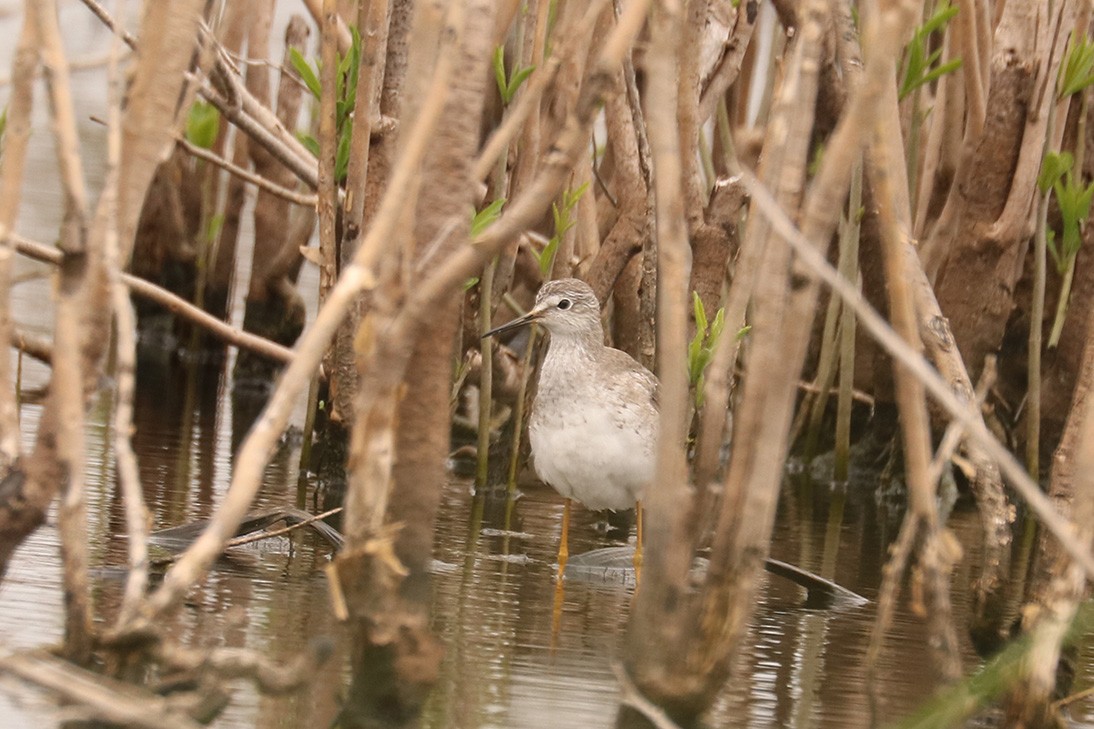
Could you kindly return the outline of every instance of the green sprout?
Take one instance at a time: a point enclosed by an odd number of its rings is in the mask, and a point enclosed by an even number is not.
[[[693,308],[696,327],[696,331],[688,347],[688,362],[689,384],[694,390],[696,407],[702,407],[705,378],[705,371],[711,360],[724,326],[724,308],[719,308],[715,315],[713,322],[709,322],[702,301],[697,292],[693,292]]]
[[[565,234],[575,226],[577,222],[573,212],[581,198],[588,189],[588,183],[584,183],[576,189],[564,191],[561,198],[561,206],[558,202],[552,203],[552,212],[554,228],[554,234],[541,251],[532,250],[543,275],[547,276],[550,271],[558,248]]]
[[[342,182],[347,175],[352,135],[352,115],[356,98],[361,56],[361,40],[359,31],[351,26],[352,43],[347,53],[339,55],[337,68],[335,93],[336,103],[336,133],[338,141],[336,151],[334,177],[336,181]],[[319,100],[323,94],[320,79],[320,63],[317,59],[314,69],[296,48],[290,48],[290,63],[315,99]],[[319,144],[313,135],[301,132],[297,135],[304,146],[315,155],[319,157]]]
[[[1073,155],[1067,152],[1046,154],[1038,180],[1038,186],[1043,194],[1052,189],[1061,217],[1061,232],[1058,240],[1054,230],[1046,230],[1047,247],[1058,272],[1062,278],[1060,295],[1054,323],[1048,341],[1048,347],[1055,347],[1058,343],[1062,332],[1077,256],[1082,243],[1082,226],[1089,214],[1094,192],[1094,183],[1084,186],[1081,179],[1081,172],[1076,175]]]
[[[498,46],[493,55],[493,66],[498,89],[504,105],[508,106],[521,86],[534,70],[534,66],[523,67],[518,64],[514,66],[507,76],[505,67],[504,50],[503,46]]]
[[[219,112],[212,104],[197,99],[191,106],[188,115],[185,128],[186,139],[195,146],[204,149],[211,149],[218,137],[220,117]]]
[[[1057,93],[1060,100],[1075,94],[1094,83],[1094,44],[1084,37],[1077,37],[1073,32],[1069,46],[1068,54],[1060,68],[1057,81]]]
[[[943,32],[950,21],[960,9],[952,5],[947,0],[943,0],[936,7],[935,11],[927,21],[916,29],[905,50],[903,78],[899,92],[899,99],[902,100],[917,89],[959,69],[962,64],[961,58],[953,59],[945,63],[939,64],[943,50],[941,46],[929,53],[931,35],[936,32]]]
[[[505,202],[504,198],[493,201],[481,210],[476,212],[472,218],[470,231],[472,239],[478,236],[483,232],[500,217]]]

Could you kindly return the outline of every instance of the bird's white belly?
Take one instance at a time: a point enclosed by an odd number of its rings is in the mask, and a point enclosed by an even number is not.
[[[579,407],[534,413],[529,426],[529,437],[536,471],[540,478],[566,497],[574,499],[591,509],[623,509],[632,507],[652,477],[654,468],[653,448],[655,436],[648,420],[643,421],[638,412],[628,407],[598,407],[586,401]]]

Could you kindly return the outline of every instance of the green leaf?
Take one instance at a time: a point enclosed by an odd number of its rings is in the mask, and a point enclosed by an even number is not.
[[[699,294],[693,290],[693,309],[697,332],[707,333],[708,323],[705,313],[705,308]]]
[[[1067,265],[1066,259],[1062,257],[1060,252],[1055,244],[1055,231],[1049,228],[1046,232],[1046,241],[1048,250],[1058,271],[1061,275],[1066,271]]]
[[[1070,95],[1077,93],[1094,82],[1094,44],[1084,37],[1079,37],[1073,32],[1070,40],[1068,53],[1058,72],[1057,89],[1058,97],[1062,99]]]
[[[320,153],[319,143],[313,135],[305,132],[297,132],[297,138],[312,154],[318,158]]]
[[[465,292],[469,290],[478,284],[480,279],[479,277],[472,277],[464,282],[463,287],[463,291]]]
[[[495,50],[493,56],[493,67],[497,86],[500,95],[503,101],[506,99],[508,86],[504,62],[504,46],[498,46]]]
[[[209,103],[197,99],[190,107],[185,130],[187,140],[192,144],[203,149],[210,149],[215,142],[219,131],[220,112]]]
[[[559,235],[551,238],[540,254],[538,260],[541,272],[544,276],[548,275],[551,269],[555,255],[562,239]]]
[[[342,182],[347,175],[349,159],[351,151],[352,131],[352,125],[347,124],[343,126],[339,137],[339,141],[336,153],[334,174],[336,182]]]
[[[961,67],[961,59],[954,59],[944,64],[938,65],[944,50],[940,47],[929,52],[932,34],[944,32],[950,22],[960,9],[945,0],[939,4],[930,18],[915,30],[912,38],[905,48],[903,67],[904,71],[898,95],[901,100],[923,85],[930,83]]]
[[[712,342],[712,348],[716,346],[717,342],[721,335],[724,328],[724,307],[717,310],[714,321],[710,328],[709,338]]]
[[[470,231],[473,238],[478,236],[483,232],[500,217],[503,207],[505,203],[505,199],[499,199],[493,201],[481,210],[475,213],[472,219]]]
[[[1071,168],[1074,162],[1073,156],[1068,152],[1049,152],[1044,159],[1037,183],[1042,193],[1047,193]]]
[[[535,65],[516,69],[509,81],[507,91],[510,102],[521,86],[533,72],[535,69]]]
[[[293,67],[300,76],[311,93],[318,100],[321,96],[321,85],[316,73],[296,48],[290,48],[290,62]]]

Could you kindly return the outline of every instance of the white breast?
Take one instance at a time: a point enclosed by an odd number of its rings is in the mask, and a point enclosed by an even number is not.
[[[632,508],[653,476],[657,415],[649,400],[634,402],[627,391],[617,392],[608,383],[551,367],[546,361],[529,424],[529,436],[536,474],[563,495],[576,500],[593,510]]]

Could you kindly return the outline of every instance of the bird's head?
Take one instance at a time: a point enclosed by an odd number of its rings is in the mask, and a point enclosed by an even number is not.
[[[534,322],[539,323],[555,338],[586,338],[601,343],[603,334],[600,318],[600,305],[592,289],[585,283],[577,279],[562,279],[545,283],[538,292],[534,306],[527,314],[492,330],[483,336],[494,336]]]

